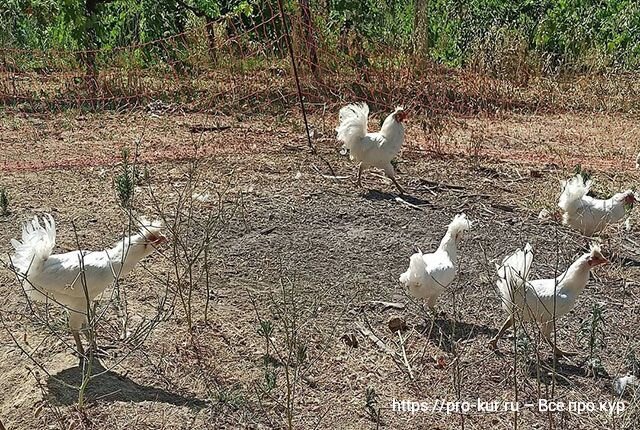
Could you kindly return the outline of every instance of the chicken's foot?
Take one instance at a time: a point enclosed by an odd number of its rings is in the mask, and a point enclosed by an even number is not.
[[[489,348],[493,349],[497,349],[497,344],[498,340],[500,340],[506,330],[512,326],[514,321],[513,320],[513,316],[510,316],[503,324],[496,335],[491,339],[488,343]]]

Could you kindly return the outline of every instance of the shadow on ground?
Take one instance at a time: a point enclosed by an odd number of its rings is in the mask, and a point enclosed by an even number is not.
[[[400,195],[399,193],[389,193],[374,189],[369,189],[362,195],[365,199],[373,201],[395,201],[397,197],[401,198],[406,202],[418,206],[432,206],[431,202],[425,199],[420,198],[413,195],[409,194]]]
[[[91,400],[133,402],[141,402],[145,401],[160,402],[180,406],[185,406],[196,409],[201,409],[207,406],[207,402],[193,397],[188,397],[158,388],[141,385],[128,378],[110,370],[105,369],[103,365],[96,360],[92,373],[94,377],[89,383],[86,393],[86,399]],[[82,380],[82,369],[78,366],[63,370],[57,374],[50,377],[47,381],[47,386],[50,399],[54,402],[63,405],[71,405],[76,403],[78,399],[78,389],[73,387],[80,387]]]
[[[480,335],[484,335],[488,339],[496,334],[497,330],[485,325],[481,325],[459,321],[454,321],[444,318],[435,318],[432,325],[430,321],[425,321],[424,324],[416,327],[417,330],[428,338],[444,351],[449,353],[453,351],[454,343],[463,340],[468,340],[473,339]]]

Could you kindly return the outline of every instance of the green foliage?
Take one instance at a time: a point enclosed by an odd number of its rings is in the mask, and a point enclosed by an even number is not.
[[[4,45],[26,48],[39,49],[45,49],[51,46],[49,44],[52,39],[52,23],[56,21],[56,17],[60,12],[60,1],[54,0],[4,0],[0,6],[0,24],[4,30],[0,32],[0,42]]]
[[[605,308],[598,303],[594,303],[589,318],[582,322],[578,335],[581,340],[587,340],[588,354],[586,362],[588,366],[588,373],[594,376],[601,374],[606,374],[602,362],[600,355],[606,345],[605,314]]]
[[[388,43],[398,40],[405,44],[408,42],[413,20],[413,1],[348,0],[329,0],[327,5],[328,13],[328,21],[331,28],[338,31],[342,29],[355,31],[364,36],[366,40],[372,43]]]
[[[516,45],[548,72],[565,70],[582,71],[599,71],[608,68],[633,70],[640,65],[640,3],[636,0],[329,0],[325,2],[310,1],[312,15],[324,40],[335,47],[343,36],[353,37],[364,52],[357,53],[365,65],[380,51],[381,45],[397,49],[396,53],[411,51],[413,44],[417,25],[425,26],[429,58],[453,66],[463,66],[476,60],[479,49],[487,62],[503,60],[494,51],[508,51]],[[241,40],[269,43],[279,39],[283,32],[276,0],[116,0],[98,2],[95,15],[90,16],[85,9],[86,0],[5,0],[0,6],[0,46],[47,50],[54,48],[76,50],[95,44],[95,48],[106,51],[119,47],[144,44],[149,41],[180,35],[195,25],[225,17],[220,23],[225,27],[228,37],[242,35]],[[176,37],[169,48],[151,44],[135,54],[134,64],[182,61],[180,52],[189,50],[185,40]],[[298,0],[284,0],[285,10],[295,15],[298,11]],[[421,3],[426,7],[425,19],[415,19]],[[274,54],[283,47],[273,44]],[[95,29],[95,39],[91,34],[88,29]]]
[[[637,358],[634,350],[631,350],[626,354],[625,359],[625,365],[628,370],[628,372],[634,375],[639,375],[640,373],[640,360]]]
[[[263,357],[264,383],[264,388],[266,392],[270,392],[277,387],[277,379],[278,375],[277,362],[269,355],[265,354]]]
[[[375,389],[371,387],[367,387],[365,394],[365,401],[364,408],[369,419],[375,423],[376,423],[378,427],[381,423],[380,414],[381,416],[381,411],[378,405],[378,395],[375,390]]]
[[[551,71],[561,68],[569,68],[579,70],[597,70],[611,66],[629,69],[635,68],[640,61],[640,3],[633,0],[488,0],[427,0],[428,41],[430,57],[448,65],[465,65],[472,57],[474,47],[481,46],[486,50],[509,47],[500,46],[499,39],[505,37],[522,41],[526,49],[541,58]],[[382,43],[405,48],[409,47],[414,30],[415,0],[395,2],[376,0],[335,0],[329,3],[329,22],[334,31],[342,26],[350,27],[364,36],[365,40],[374,44]]]
[[[115,178],[115,188],[119,203],[124,208],[129,208],[132,202],[134,193],[136,176],[135,165],[132,169],[130,165],[129,160],[130,153],[128,148],[123,148],[122,153],[122,157],[123,161],[122,170]]]

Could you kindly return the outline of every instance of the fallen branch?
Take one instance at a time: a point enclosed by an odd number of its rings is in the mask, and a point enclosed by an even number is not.
[[[226,130],[231,128],[231,126],[209,126],[197,125],[188,126],[191,133],[197,133],[215,131],[221,131]]]
[[[422,178],[418,178],[422,185],[423,184],[429,185],[435,188],[435,189],[446,188],[454,190],[462,190],[466,189],[464,186],[433,181]]]
[[[637,242],[633,240],[628,237],[625,236],[625,240],[631,243],[637,247],[640,248],[640,244]],[[634,250],[632,251],[636,251],[638,250]]]
[[[422,207],[410,203],[398,196],[398,197],[395,198],[395,201],[408,207],[416,210],[423,211]]]
[[[363,335],[367,337],[375,343],[381,350],[390,355],[395,357],[396,353],[393,349],[388,346],[370,330],[361,323],[356,321],[356,327]]]
[[[372,304],[381,305],[383,306],[383,310],[390,309],[392,309],[391,308],[400,310],[405,308],[405,304],[401,303],[392,302],[380,301],[371,301]]]
[[[412,370],[406,354],[406,351],[404,345],[405,340],[402,337],[401,330],[398,330],[397,332],[400,341],[400,345],[404,362],[405,365],[408,371],[409,377],[413,382],[414,378]]]
[[[260,234],[265,235],[266,235],[274,231],[277,227],[278,226],[272,226],[263,229],[259,231]]]
[[[497,209],[499,209],[508,212],[513,212],[515,211],[515,207],[508,205],[496,203],[490,203],[491,206]]]
[[[313,164],[311,166],[322,178],[326,179],[339,180],[348,179],[351,177],[349,176],[345,176],[329,175],[323,174],[318,167]]]

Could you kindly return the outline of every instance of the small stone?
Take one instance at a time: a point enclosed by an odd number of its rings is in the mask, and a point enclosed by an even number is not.
[[[543,220],[549,219],[551,215],[549,210],[545,208],[541,210],[538,216],[538,219]]]
[[[345,333],[341,338],[341,339],[346,345],[355,348],[359,347],[358,346],[358,341],[354,333]]]
[[[436,368],[441,369],[445,368],[447,364],[446,361],[446,356],[443,354],[437,354],[433,357],[434,359]]]
[[[403,331],[407,329],[407,325],[403,318],[397,317],[391,317],[387,323],[389,328],[392,332]]]

